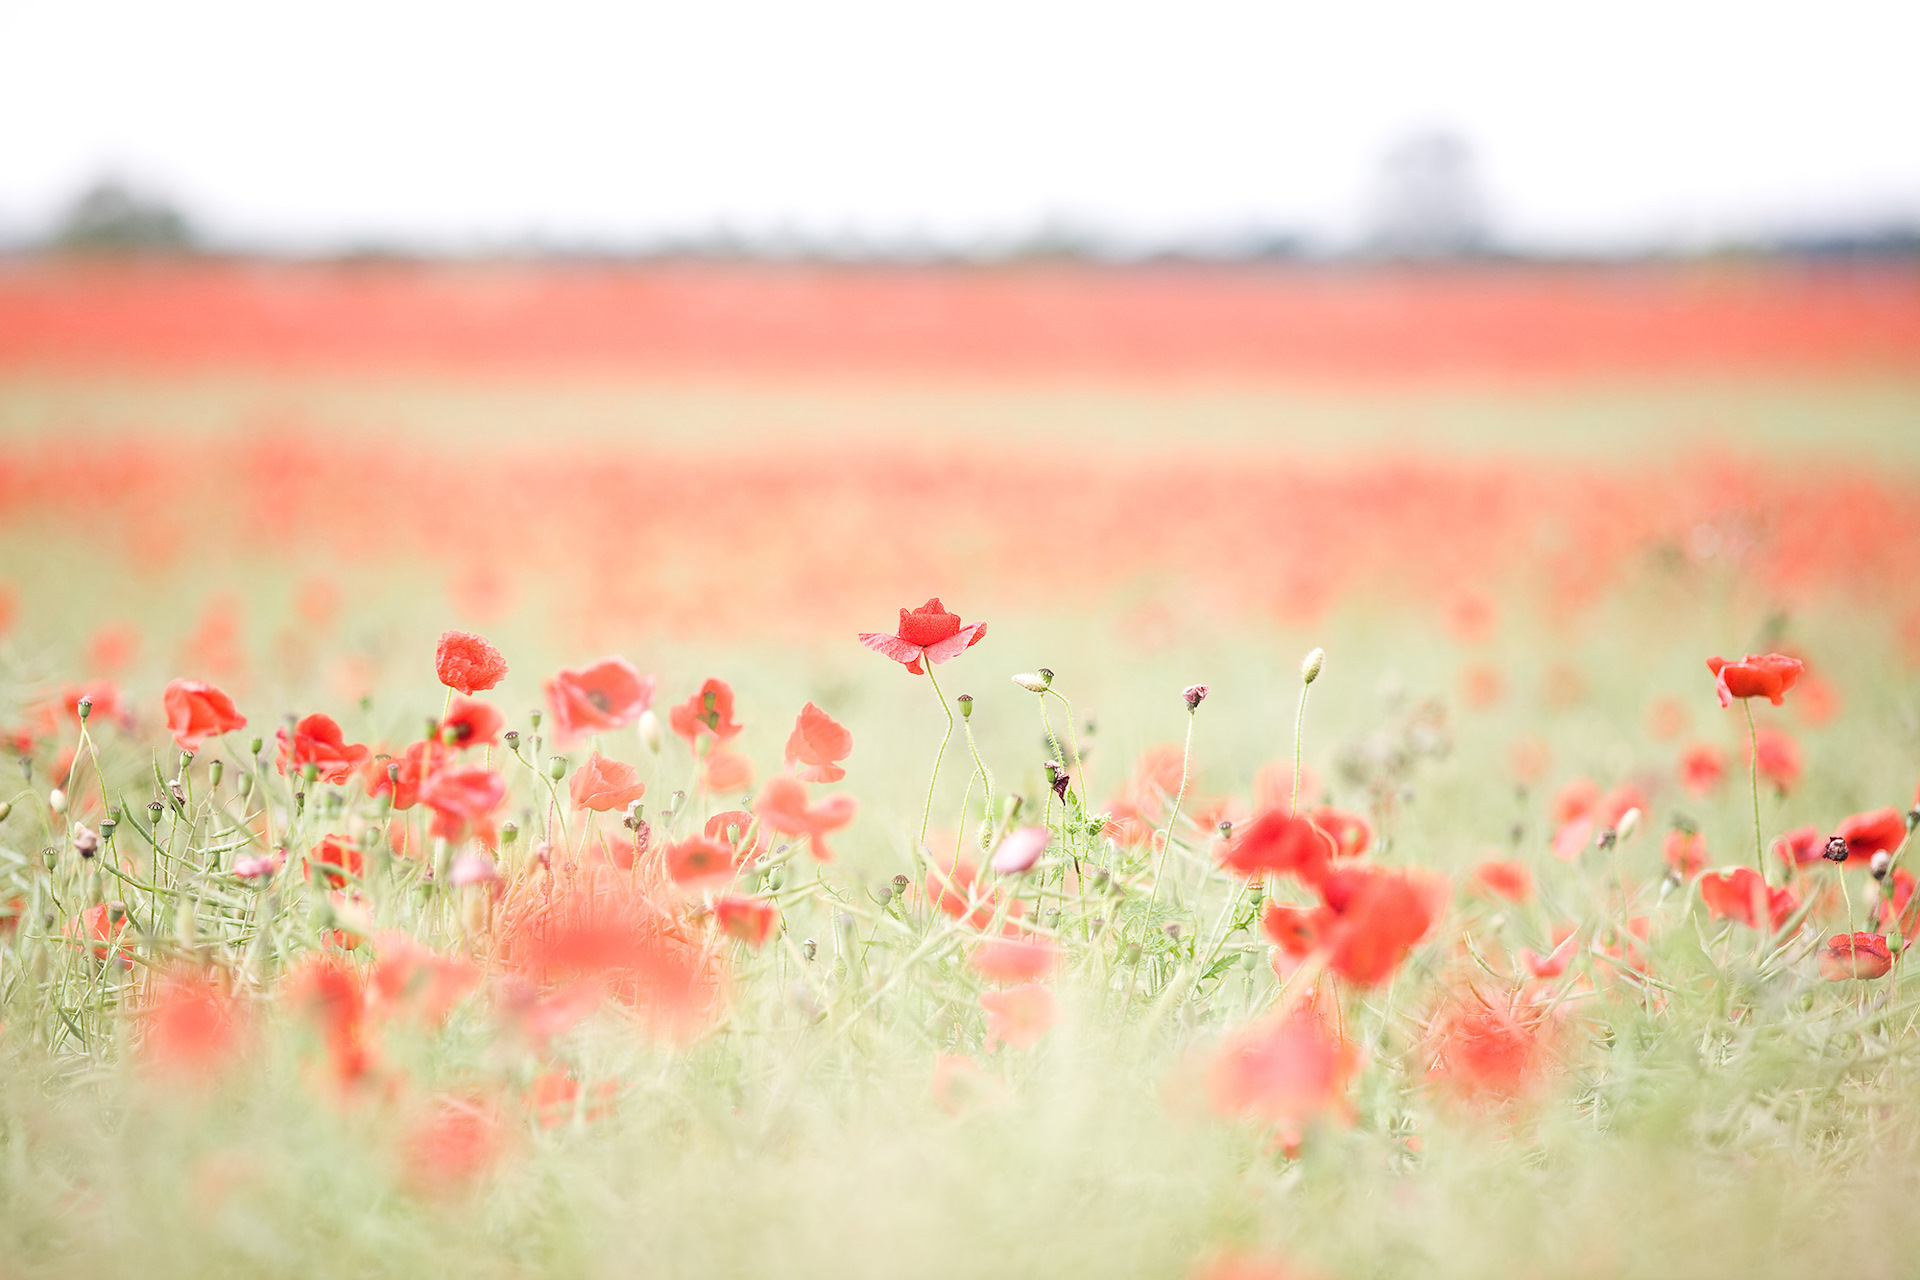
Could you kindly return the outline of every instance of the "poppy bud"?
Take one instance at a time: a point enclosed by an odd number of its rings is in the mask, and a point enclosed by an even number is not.
[[[1834,835],[1828,839],[1822,854],[1825,859],[1837,863],[1843,863],[1849,858],[1849,851],[1847,839],[1840,835]]]
[[[1049,682],[1037,673],[1020,673],[1011,677],[1014,683],[1025,690],[1037,694],[1046,692]]]
[[[548,769],[549,776],[556,782],[562,779],[567,771],[568,763],[565,757],[555,757],[550,763]]]
[[[1917,826],[1920,826],[1920,804],[1906,812],[1905,819],[1906,827],[1910,836]]]
[[[293,797],[296,815],[303,814],[306,800],[306,794],[304,790],[295,792]]]
[[[637,731],[642,744],[650,754],[657,755],[662,751],[662,738],[658,718],[650,709],[641,714],[637,722]]]
[[[847,963],[844,957],[835,958],[832,971],[832,978],[836,983],[844,981],[847,975],[848,969]]]
[[[1177,922],[1170,922],[1163,927],[1163,930],[1169,938],[1177,942],[1182,935],[1183,929],[1181,923]]]
[[[264,741],[261,737],[256,736],[250,740],[250,754],[256,757],[263,751]]]
[[[535,710],[529,713],[529,720],[530,726],[536,733],[539,729],[542,721],[542,712]]]
[[[1596,837],[1595,846],[1602,850],[1609,850],[1615,847],[1618,840],[1618,833],[1615,828],[1609,827],[1600,831]]]
[[[1879,850],[1874,853],[1869,864],[1870,872],[1876,880],[1884,881],[1891,867],[1892,856],[1887,850]]]
[[[77,702],[77,714],[80,721],[84,724],[89,719],[92,707],[92,700],[90,696],[82,696]]]
[[[82,858],[92,858],[98,851],[101,841],[99,834],[85,824],[76,822],[72,836],[73,846]]]
[[[511,846],[517,841],[519,834],[519,827],[514,821],[508,821],[502,824],[500,835],[503,845]]]
[[[803,954],[806,960],[810,962],[815,959],[817,952],[817,943],[813,938],[803,940],[802,947]]]
[[[1311,685],[1320,674],[1324,664],[1325,653],[1323,648],[1316,647],[1307,654],[1301,663],[1301,678],[1304,685]]]
[[[4,822],[11,813],[11,802],[0,801],[0,822]]]
[[[1208,694],[1210,687],[1201,683],[1189,686],[1183,690],[1183,697],[1190,713],[1194,712]]]
[[[67,805],[67,798],[65,792],[59,788],[55,788],[50,791],[48,799],[48,806],[51,811],[57,814],[65,812]]]
[[[311,761],[302,766],[301,773],[302,778],[310,785],[317,780],[319,772],[317,763]]]
[[[180,755],[180,760],[178,772],[183,774],[190,769],[190,767],[196,757],[194,752],[190,751],[182,751]]]
[[[884,883],[874,891],[875,900],[884,907],[889,904],[893,896],[893,890],[890,883]]]
[[[224,762],[220,760],[214,760],[209,767],[209,775],[210,785],[215,788],[219,786],[223,778],[224,772]]]
[[[662,810],[663,815],[669,819],[678,813],[687,798],[684,790],[676,790],[669,798]]]
[[[963,693],[959,695],[956,700],[959,705],[961,715],[963,720],[970,720],[974,700],[972,695]]]
[[[401,772],[401,767],[399,763],[395,762],[389,762],[386,768],[386,774],[390,783],[397,786],[400,780]]]
[[[56,867],[58,859],[58,851],[50,846],[43,850],[42,860],[46,868],[51,871]]]

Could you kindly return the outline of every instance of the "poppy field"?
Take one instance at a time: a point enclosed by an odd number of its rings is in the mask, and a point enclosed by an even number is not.
[[[1920,291],[1905,268],[1447,272],[358,267],[24,263],[0,270],[0,1258],[18,1275],[1132,1276],[1200,1280],[1429,1276],[1910,1275],[1920,1171],[1920,992],[1906,982],[1920,883]]]

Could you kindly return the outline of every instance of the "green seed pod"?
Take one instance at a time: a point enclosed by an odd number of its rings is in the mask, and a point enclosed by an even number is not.
[[[209,767],[210,786],[217,788],[221,783],[224,773],[224,762],[216,759]]]
[[[84,724],[88,721],[92,707],[92,700],[90,696],[83,696],[77,702],[77,714],[80,721]]]
[[[564,778],[568,768],[568,761],[563,757],[555,757],[550,763],[548,769],[549,776],[556,782]]]

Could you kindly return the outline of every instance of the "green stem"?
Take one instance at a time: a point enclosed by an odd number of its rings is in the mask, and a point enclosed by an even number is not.
[[[923,813],[923,819],[917,843],[924,848],[939,769],[947,746],[954,730],[954,715],[934,675],[932,660],[926,660],[924,666],[931,685],[940,701],[947,720],[947,728],[937,752],[929,782]]]
[[[1304,715],[1310,685],[1303,681],[1297,707],[1294,743],[1292,781],[1292,797],[1290,803],[1289,816],[1297,815],[1301,785],[1301,768]]]
[[[1757,867],[1764,884],[1767,877],[1764,855],[1759,800],[1757,731],[1753,717],[1750,699],[1743,699],[1750,740],[1750,775]]]
[[[1158,890],[1172,841],[1172,832],[1175,827],[1188,783],[1194,715],[1190,709],[1183,753],[1182,779],[1162,838],[1145,919],[1146,927],[1150,928],[1152,910],[1157,901]]]

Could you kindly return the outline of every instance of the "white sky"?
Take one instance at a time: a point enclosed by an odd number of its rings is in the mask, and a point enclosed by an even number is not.
[[[1500,230],[1535,246],[1581,248],[1920,216],[1920,1],[1520,0],[1119,3],[1115,0],[830,0],[485,3],[408,0],[0,0],[0,231],[32,231],[93,177],[109,169],[170,194],[215,233],[299,247],[390,237],[462,245],[532,236],[623,240],[715,228],[951,241],[1018,234],[1049,218],[1144,238],[1188,236],[1257,223],[1334,238],[1354,233],[1381,149],[1410,131],[1443,126],[1472,141]]]

